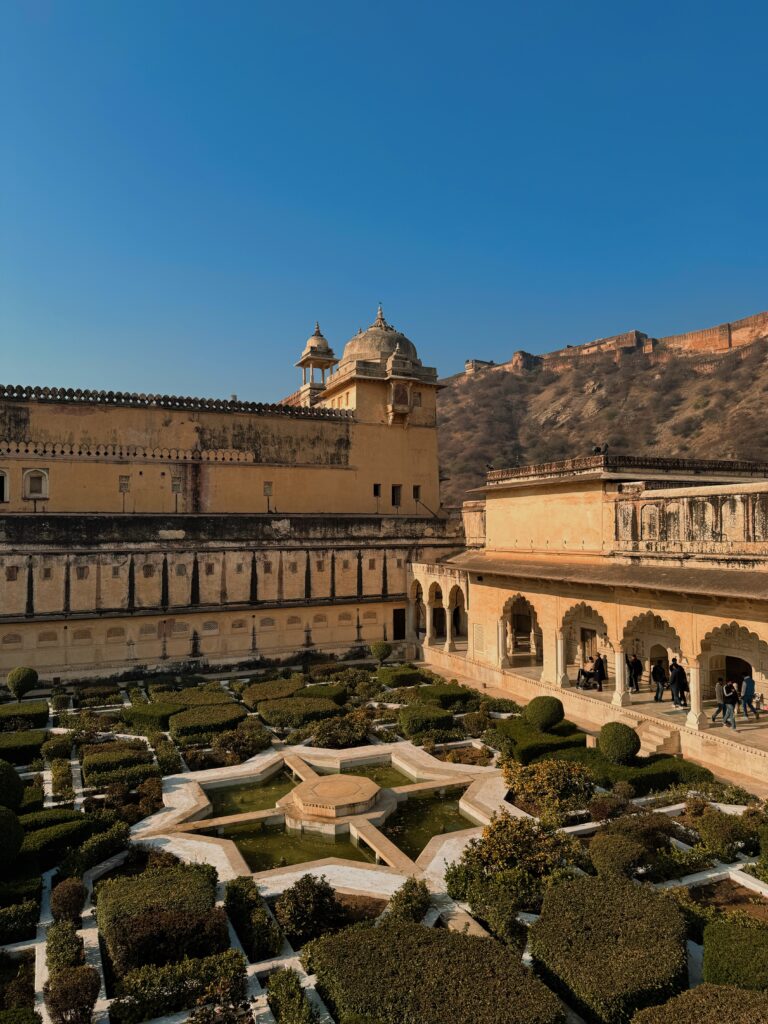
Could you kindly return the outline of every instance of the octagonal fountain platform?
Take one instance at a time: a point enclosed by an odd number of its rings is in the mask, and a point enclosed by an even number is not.
[[[291,804],[298,815],[334,819],[361,814],[372,810],[380,792],[380,788],[372,779],[346,773],[309,779],[299,784],[282,801],[284,809],[289,813]]]

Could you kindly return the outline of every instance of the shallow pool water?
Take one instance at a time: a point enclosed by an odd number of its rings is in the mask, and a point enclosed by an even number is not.
[[[342,774],[347,774],[365,777],[374,781],[382,788],[392,788],[411,784],[414,780],[410,778],[390,764],[370,764],[342,769]],[[337,774],[333,771],[316,769],[321,774]]]
[[[411,797],[399,805],[397,809],[388,819],[380,830],[411,859],[415,860],[434,836],[474,827],[474,823],[463,816],[459,810],[459,800],[463,791],[450,791],[443,797],[432,795],[421,797]]]
[[[217,788],[204,788],[207,796],[212,805],[212,817],[222,817],[257,810],[264,810],[274,807],[277,801],[297,785],[286,772],[281,771],[264,782],[245,782]]]
[[[319,834],[286,830],[282,825],[265,825],[261,821],[228,827],[217,834],[221,837],[234,841],[250,869],[255,872],[333,857],[370,862],[374,860],[373,854],[354,845],[348,836],[337,839]]]

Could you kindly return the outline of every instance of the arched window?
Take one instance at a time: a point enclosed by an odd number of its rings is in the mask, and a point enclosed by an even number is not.
[[[184,623],[174,623],[172,629],[172,633],[178,635],[186,635],[189,631],[189,626]]]
[[[231,622],[231,631],[241,631],[246,629],[246,621],[242,619]]]
[[[327,625],[327,616],[324,614],[316,614],[313,618],[313,623],[319,625]]]
[[[339,614],[338,619],[338,623],[351,623],[352,617],[349,612],[344,612]]]
[[[7,473],[4,471],[0,470],[0,503],[9,502],[9,483]]]
[[[47,499],[49,494],[48,479],[48,470],[26,470],[23,476],[23,498],[30,500],[36,500]]]
[[[107,630],[106,637],[107,642],[122,642],[125,638],[125,630],[121,627],[112,627]]]
[[[11,633],[3,635],[2,639],[2,644],[5,646],[21,646],[22,641],[21,635],[16,633]]]
[[[58,639],[58,635],[56,631],[45,631],[38,634],[38,644],[56,643]]]
[[[79,630],[74,630],[72,636],[73,642],[86,642],[91,641],[92,637],[91,630],[87,629],[81,629]]]
[[[263,629],[271,629],[275,628],[275,620],[272,618],[262,618],[260,621],[260,627]]]
[[[205,621],[202,627],[203,631],[213,633],[218,633],[219,629],[218,623],[214,621]]]
[[[142,625],[139,632],[141,637],[153,637],[153,638],[157,636],[157,626],[150,624]]]
[[[287,620],[287,626],[301,626],[301,617],[293,615],[295,616],[289,616]]]
[[[363,620],[376,621],[377,619],[377,613],[373,611],[368,611],[363,614]]]

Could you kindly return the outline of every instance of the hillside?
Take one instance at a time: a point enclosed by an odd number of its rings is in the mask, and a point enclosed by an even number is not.
[[[521,373],[499,368],[449,379],[439,398],[438,414],[443,503],[454,506],[466,498],[468,489],[482,485],[488,463],[497,468],[590,454],[595,444],[609,443],[611,452],[647,455],[768,460],[768,339],[705,360],[685,353],[670,353],[663,364],[639,350],[616,360],[610,353],[600,354],[555,371],[544,367]]]

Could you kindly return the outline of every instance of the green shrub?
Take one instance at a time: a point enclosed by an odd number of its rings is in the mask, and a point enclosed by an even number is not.
[[[631,1024],[762,1024],[768,1020],[768,993],[749,991],[724,985],[720,986],[705,983],[682,993],[661,1006],[657,1006],[638,1011],[632,1018]]]
[[[40,910],[39,900],[31,899],[25,899],[20,902],[0,908],[0,944],[8,944],[34,938],[36,931]]]
[[[392,896],[388,906],[389,916],[395,918],[416,922],[421,922],[429,909],[431,904],[430,893],[425,881],[410,877],[403,884]]]
[[[441,708],[459,713],[476,710],[480,704],[480,696],[477,691],[454,682],[442,682],[420,687],[417,692],[420,701],[437,704]]]
[[[378,927],[360,926],[318,939],[309,946],[303,959],[308,970],[316,973],[322,997],[337,1020],[367,1024],[402,1024],[406,1021],[421,1024],[509,1024],[563,1024],[566,1014],[555,997],[521,964],[519,956],[497,942],[443,929],[429,929],[411,922],[392,920]]]
[[[0,869],[7,871],[17,858],[21,849],[24,837],[24,832],[15,813],[9,807],[0,807]]]
[[[0,758],[16,766],[28,765],[34,760],[39,757],[46,737],[46,732],[42,730],[25,730],[20,732],[0,733]]]
[[[0,1024],[42,1024],[42,1019],[39,1013],[29,1008],[14,1007],[10,1009],[0,1010]]]
[[[110,742],[102,744],[88,745],[82,748],[82,762],[83,772],[87,776],[90,771],[104,771],[141,764],[152,763],[152,755],[144,741],[124,741]]]
[[[95,832],[103,827],[101,821],[81,814],[80,819],[54,825],[25,834],[19,856],[38,866],[40,870],[47,870],[53,867],[72,849],[79,846]]]
[[[70,762],[62,758],[57,758],[50,762],[51,778],[51,785],[54,796],[64,799],[71,799],[74,795]]]
[[[42,809],[44,805],[44,791],[42,785],[36,782],[24,784],[22,799],[18,809],[19,814],[30,813],[33,811]]]
[[[283,891],[275,902],[275,915],[280,926],[294,945],[300,945],[325,933],[341,927],[344,922],[344,913],[332,887],[323,876],[317,878],[310,874],[304,874],[294,884]]]
[[[84,945],[83,940],[78,934],[75,924],[69,920],[64,920],[53,923],[47,930],[46,945],[46,961],[51,977],[81,965],[84,961]]]
[[[56,759],[65,759],[69,760],[72,752],[73,738],[73,733],[70,731],[62,733],[52,733],[48,734],[48,739],[42,744],[41,751],[42,755],[49,761]]]
[[[17,703],[13,703],[0,706],[0,731],[7,729],[10,722],[18,723],[16,728],[30,728],[39,729],[47,724],[49,716],[49,709],[47,701],[42,699]]]
[[[292,697],[261,702],[258,706],[259,715],[269,724],[277,728],[298,728],[307,723],[324,718],[341,714],[341,709],[334,701],[322,698]]]
[[[226,918],[223,911],[214,908],[215,898],[216,871],[207,865],[191,864],[178,864],[170,867],[148,870],[139,876],[108,879],[98,888],[97,921],[111,960],[119,975],[145,964],[160,965],[186,956],[197,957],[219,952],[229,945]]]
[[[19,701],[28,692],[37,687],[38,683],[38,674],[35,669],[28,667],[17,667],[8,672],[6,683],[9,689]]]
[[[596,748],[557,751],[551,755],[558,759],[578,761],[588,766],[598,786],[609,788],[617,782],[630,782],[638,797],[653,792],[660,792],[682,783],[689,784],[706,783],[714,779],[711,772],[703,767],[673,756],[657,755],[646,758],[638,757],[634,765],[617,765],[610,762]]]
[[[173,742],[161,732],[149,734],[148,738],[154,750],[160,771],[163,777],[179,773],[183,770],[182,760]]]
[[[380,666],[377,671],[377,679],[383,685],[393,689],[405,686],[412,686],[427,681],[426,677],[421,671],[410,666],[405,665],[403,666]]]
[[[269,1006],[279,1024],[315,1024],[317,1018],[306,998],[299,976],[294,970],[281,968],[269,975],[267,982],[267,996]]]
[[[85,886],[79,878],[65,878],[53,888],[50,899],[51,911],[55,921],[62,921],[79,922],[82,910],[84,906],[87,894]]]
[[[318,722],[313,732],[313,745],[317,747],[336,749],[355,747],[367,744],[370,725],[369,720],[364,712],[358,710],[338,718],[327,718]]]
[[[548,759],[533,764],[525,765],[510,759],[505,759],[502,763],[503,778],[509,788],[511,801],[533,814],[562,825],[568,811],[584,808],[594,794],[594,783],[588,769],[580,764]]]
[[[154,702],[146,704],[135,704],[123,708],[121,713],[123,720],[137,730],[142,731],[146,730],[154,732],[167,730],[169,726],[169,719],[184,710],[179,704]]]
[[[5,807],[15,810],[19,808],[23,795],[23,782],[13,766],[7,760],[0,760],[0,807]]]
[[[621,722],[609,722],[602,726],[599,734],[598,747],[603,756],[613,764],[628,765],[632,764],[640,749],[641,743],[640,738],[635,730]]]
[[[87,839],[78,847],[70,852],[61,865],[62,872],[66,875],[71,875],[81,876],[84,872],[126,849],[130,833],[129,826],[123,822],[117,822],[105,831],[96,834]]]
[[[245,1000],[247,984],[245,959],[239,951],[228,949],[221,953],[202,958],[187,959],[160,967],[147,965],[130,972],[120,982],[120,996],[110,1005],[110,1018],[113,1024],[135,1024],[194,1006],[215,991],[217,1002],[239,1004]]]
[[[654,891],[617,877],[582,877],[551,888],[545,894],[540,918],[529,930],[530,949],[538,972],[578,1013],[602,1024],[624,1024],[635,1010],[658,1003],[678,993],[687,983],[687,958],[684,919],[672,902]]]
[[[213,683],[197,687],[183,689],[173,694],[173,700],[186,708],[197,706],[207,706],[229,704],[234,702],[232,695],[217,684]]]
[[[248,717],[241,721],[235,729],[216,734],[212,744],[214,750],[231,756],[227,759],[236,763],[244,761],[269,748],[272,744],[273,734],[268,730],[254,717]]]
[[[279,927],[267,910],[252,876],[241,876],[227,883],[224,904],[227,913],[250,960],[256,962],[278,956],[283,943],[283,938]]]
[[[28,899],[40,902],[42,887],[42,879],[38,876],[15,878],[6,882],[0,882],[0,907],[9,907]]]
[[[450,729],[453,725],[453,716],[451,712],[442,709],[438,706],[427,704],[416,703],[400,708],[398,719],[400,728],[406,736],[414,736],[429,730],[440,729]]]
[[[263,701],[282,699],[290,697],[303,689],[305,685],[304,677],[298,673],[289,678],[252,684],[243,691],[242,700],[249,709],[254,710]]]
[[[743,847],[749,838],[749,827],[742,817],[730,814],[713,807],[707,807],[703,814],[696,821],[695,826],[704,847],[721,861],[728,863],[735,861],[737,854],[743,851]]]
[[[733,985],[746,989],[768,990],[768,927],[759,927],[726,920],[713,920],[704,928],[703,980],[712,984]]]
[[[101,982],[98,970],[91,966],[79,966],[51,977],[44,987],[45,1001],[54,1024],[90,1024],[93,1011],[100,988]]]
[[[586,736],[572,723],[564,721],[554,726],[547,732],[543,732],[533,727],[523,718],[511,718],[495,721],[492,728],[484,734],[483,741],[523,764],[528,764],[538,759],[550,758],[562,751],[585,748]]]
[[[381,665],[392,653],[392,645],[385,641],[376,641],[371,644],[369,648],[371,656]]]
[[[173,715],[170,720],[170,732],[174,739],[182,737],[192,736],[199,733],[221,731],[233,728],[246,717],[246,711],[239,705],[232,703],[221,705],[205,705],[193,708]]]
[[[153,763],[141,763],[108,770],[100,771],[93,768],[89,769],[86,782],[88,786],[100,789],[116,784],[122,784],[132,789],[149,779],[161,777],[160,767]]]
[[[312,698],[322,698],[331,700],[340,705],[344,705],[348,697],[348,690],[346,684],[335,682],[320,684],[314,684],[307,686],[303,695]]]
[[[25,833],[33,832],[50,826],[68,822],[83,820],[83,815],[77,810],[65,808],[47,808],[20,816],[19,821]]]
[[[590,859],[599,875],[611,875],[616,874],[630,877],[643,861],[646,851],[642,844],[629,836],[615,834],[599,833],[594,836],[589,846]]]
[[[521,714],[524,707],[513,700],[506,698],[491,698],[483,697],[482,702],[488,713],[513,714]]]
[[[541,732],[549,732],[557,725],[564,720],[564,710],[562,702],[557,698],[549,696],[541,696],[533,698],[525,707],[521,715],[527,724]]]

